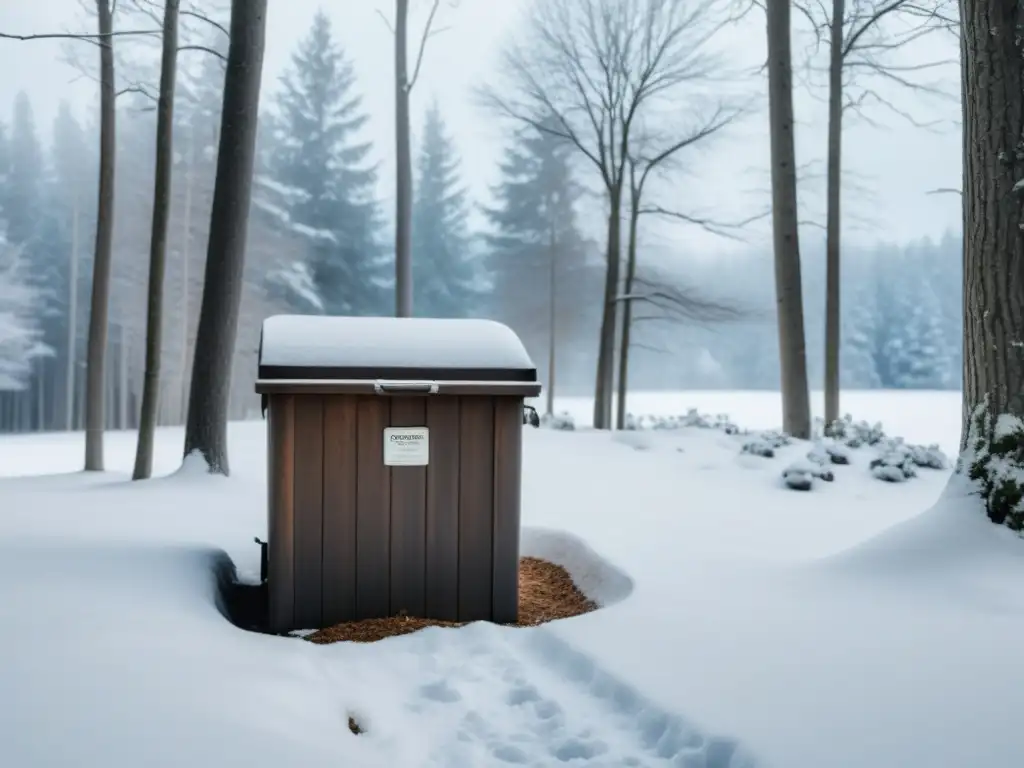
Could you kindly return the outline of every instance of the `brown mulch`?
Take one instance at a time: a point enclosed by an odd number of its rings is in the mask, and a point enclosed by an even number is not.
[[[518,626],[525,627],[534,626],[554,620],[584,614],[595,610],[598,606],[581,593],[564,568],[548,561],[532,557],[520,558],[519,578],[520,605]],[[399,616],[386,619],[374,619],[343,623],[308,634],[305,639],[318,644],[325,644],[344,641],[359,642],[373,642],[388,637],[406,634],[431,626],[456,627],[463,623]]]

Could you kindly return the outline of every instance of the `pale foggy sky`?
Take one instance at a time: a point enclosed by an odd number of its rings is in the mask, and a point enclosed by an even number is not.
[[[958,73],[955,63],[940,73],[953,99],[923,103],[904,91],[888,91],[885,95],[920,120],[940,120],[943,128],[925,132],[878,108],[869,113],[882,125],[850,124],[844,135],[845,164],[851,176],[843,194],[848,239],[868,243],[880,240],[904,241],[960,228],[960,201],[957,195],[927,195],[928,190],[961,186],[961,142],[958,122]],[[436,22],[446,30],[429,41],[423,71],[413,93],[414,132],[430,99],[437,98],[462,158],[464,177],[477,200],[482,199],[494,181],[502,147],[503,125],[476,105],[471,89],[494,76],[500,45],[516,28],[526,0],[445,0]],[[371,123],[368,132],[382,166],[381,195],[387,205],[393,198],[393,145],[392,36],[377,12],[391,16],[393,3],[383,0],[270,0],[262,107],[270,102],[295,44],[307,33],[314,12],[321,6],[333,20],[337,37],[355,66]],[[729,134],[686,160],[687,173],[663,185],[655,202],[664,206],[738,221],[767,205],[768,167],[767,113],[764,81],[752,75],[746,89],[761,96],[761,109],[730,130]],[[96,109],[95,86],[65,64],[59,41],[0,41],[0,118],[8,118],[14,95],[23,89],[31,95],[44,141],[60,98],[71,99],[80,117]],[[79,0],[0,0],[0,30],[18,34],[83,30]],[[824,168],[824,104],[797,90],[799,163],[814,161]],[[721,41],[736,69],[756,67],[764,59],[763,15],[756,15],[733,27]],[[658,224],[650,239],[687,257],[740,247],[687,226]],[[909,63],[957,58],[959,49],[954,38],[941,34],[904,53]],[[808,218],[817,218],[824,205],[820,181],[803,184]],[[426,0],[413,0],[412,37],[425,21]],[[756,245],[767,243],[767,221],[747,236]],[[821,238],[817,230],[809,229],[807,238]]]

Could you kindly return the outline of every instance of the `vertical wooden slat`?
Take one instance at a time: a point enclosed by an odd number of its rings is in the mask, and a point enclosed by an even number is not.
[[[293,493],[294,483],[292,454],[294,446],[293,421],[293,397],[289,395],[273,395],[269,400],[267,433],[268,447],[268,623],[271,632],[283,632],[294,629],[294,520]]]
[[[396,466],[391,468],[391,593],[390,604],[393,615],[405,611],[410,616],[425,617],[425,531],[427,466]],[[396,397],[391,402],[390,425],[396,427],[426,427],[426,397]],[[436,455],[431,444],[429,461],[433,462]]]
[[[466,396],[461,399],[460,431],[459,554],[459,621],[488,620],[492,619],[492,560],[494,431],[494,397]]]
[[[522,424],[523,404],[521,399],[513,397],[498,397],[495,402],[493,536],[493,621],[500,623],[513,623],[518,620],[519,597],[519,568],[522,446]]]
[[[460,400],[455,397],[430,397],[427,401],[427,425],[430,431],[430,462],[427,468],[426,558],[425,563],[426,615],[430,618],[452,621],[458,620],[459,592],[459,491],[460,459],[459,442]]]
[[[356,619],[356,519],[358,478],[357,473],[357,400],[354,396],[336,395],[326,397],[324,403],[323,544],[323,570],[322,623],[326,626]]]
[[[383,464],[383,431],[389,422],[391,400],[386,397],[363,397],[358,400],[357,512],[356,597],[357,618],[382,618],[390,615],[390,468]]]
[[[322,616],[322,544],[323,520],[323,396],[304,395],[294,398],[294,421],[295,439],[294,454],[295,564],[295,621],[298,628],[320,628]]]

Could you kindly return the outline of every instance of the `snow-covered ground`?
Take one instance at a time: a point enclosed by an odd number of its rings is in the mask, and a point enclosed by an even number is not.
[[[773,460],[739,454],[740,438],[705,429],[616,434],[527,430],[524,475],[524,551],[562,561],[590,594],[608,605],[595,613],[528,630],[479,624],[460,629],[434,629],[369,645],[319,645],[243,632],[223,619],[216,605],[216,579],[234,564],[243,579],[253,579],[259,566],[253,536],[265,534],[265,440],[262,422],[232,425],[232,478],[208,477],[195,466],[145,483],[76,474],[82,454],[81,435],[0,438],[0,643],[0,766],[16,768],[209,766],[400,767],[527,765],[825,768],[1013,768],[1024,765],[1024,670],[1015,657],[1024,630],[1024,542],[987,522],[960,487],[946,489],[949,472],[930,470],[903,484],[885,484],[868,476],[869,448],[809,494],[782,489],[778,473],[808,446],[790,445]],[[951,453],[958,442],[960,403],[957,393],[849,393],[845,408],[915,442],[938,442]],[[743,427],[777,426],[777,394],[681,393],[671,396],[637,395],[631,411],[677,413],[691,406],[729,414]],[[161,431],[156,465],[163,474],[177,469],[181,430]],[[134,435],[111,433],[106,440],[109,466],[130,470]],[[367,731],[356,737],[346,727],[350,715]],[[585,415],[586,402],[564,405]]]

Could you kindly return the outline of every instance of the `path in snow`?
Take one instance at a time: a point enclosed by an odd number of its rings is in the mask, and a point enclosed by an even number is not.
[[[544,628],[527,631],[477,624],[459,631],[427,630],[410,643],[426,646],[417,648],[422,684],[410,690],[402,708],[422,724],[418,729],[429,742],[424,764],[435,766],[494,765],[521,766],[552,766],[564,764],[592,768],[752,768],[755,764],[732,739],[707,736],[684,719],[660,708],[605,672]]]

